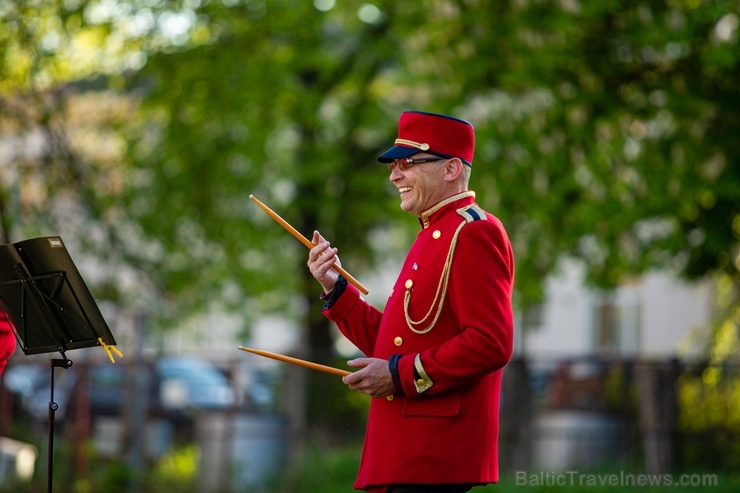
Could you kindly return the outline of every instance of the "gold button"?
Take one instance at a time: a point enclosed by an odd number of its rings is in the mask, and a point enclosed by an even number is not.
[[[441,232],[439,230],[435,230],[432,235],[434,239],[439,239],[441,236]]]
[[[424,379],[421,378],[416,381],[418,387],[423,387],[425,384],[426,383]]]
[[[394,338],[394,344],[397,346],[401,346],[403,342],[403,339],[399,336],[398,336]]]
[[[389,298],[393,296],[394,290],[395,289],[392,289],[389,295]]]
[[[410,279],[406,281],[405,285],[406,289],[410,289],[413,285],[413,281]]]
[[[389,401],[392,401],[394,398],[395,397],[391,394],[392,395],[389,395],[385,398]]]

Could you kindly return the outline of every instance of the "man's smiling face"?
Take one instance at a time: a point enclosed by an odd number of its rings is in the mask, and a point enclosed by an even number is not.
[[[419,216],[425,211],[446,198],[449,194],[444,179],[444,163],[448,160],[444,160],[415,164],[405,167],[398,164],[393,165],[389,179],[399,191],[401,200],[400,209]],[[423,153],[418,153],[410,157],[416,159],[428,157],[433,158],[437,156]]]

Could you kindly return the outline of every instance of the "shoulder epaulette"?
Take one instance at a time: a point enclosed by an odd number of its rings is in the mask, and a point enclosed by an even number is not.
[[[457,210],[458,214],[464,217],[468,223],[473,221],[480,220],[485,220],[486,218],[485,212],[477,205],[470,205],[470,206],[463,208]]]

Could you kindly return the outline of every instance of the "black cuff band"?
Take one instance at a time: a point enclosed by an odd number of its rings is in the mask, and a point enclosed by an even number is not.
[[[344,292],[349,282],[340,274],[336,283],[333,290],[326,297],[326,301],[323,307],[322,306],[322,311],[328,310]],[[324,296],[321,297],[324,298]]]
[[[394,387],[397,393],[403,395],[403,390],[398,370],[398,361],[402,355],[396,354],[391,355],[389,362],[389,368],[393,381]]]

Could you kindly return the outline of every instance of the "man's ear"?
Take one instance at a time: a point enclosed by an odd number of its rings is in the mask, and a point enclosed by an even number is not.
[[[464,165],[460,159],[454,156],[445,163],[444,178],[445,181],[455,181],[459,178],[462,171]]]

